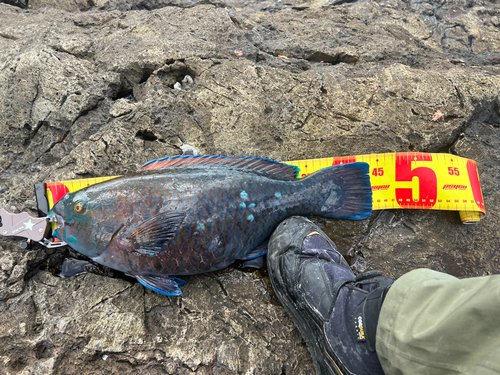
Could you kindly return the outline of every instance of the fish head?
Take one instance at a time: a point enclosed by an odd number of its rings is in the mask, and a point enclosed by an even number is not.
[[[113,221],[112,219],[107,221],[105,219],[107,212],[98,196],[94,197],[91,191],[83,189],[79,191],[71,193],[67,193],[61,200],[56,203],[48,215],[49,218],[55,218],[57,227],[53,232],[53,236],[66,243],[72,248],[82,254],[92,258],[99,256],[109,245],[113,234],[116,230],[111,229],[109,223]]]

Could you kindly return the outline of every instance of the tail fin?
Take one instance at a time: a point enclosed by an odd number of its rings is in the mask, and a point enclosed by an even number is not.
[[[369,173],[369,164],[362,162],[358,162],[342,165],[334,166],[320,170],[305,179],[314,179],[319,178],[323,181],[333,181],[340,189],[333,189],[329,196],[324,202],[320,212],[314,213],[322,216],[355,220],[365,219],[371,215],[372,207],[372,192]]]

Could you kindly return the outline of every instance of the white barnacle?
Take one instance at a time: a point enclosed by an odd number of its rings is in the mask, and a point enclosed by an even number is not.
[[[186,75],[182,81],[182,88],[186,90],[190,88],[193,83],[193,80],[191,76],[187,75]]]
[[[186,75],[181,82],[176,82],[173,87],[174,89],[181,90],[185,90],[189,89],[194,82],[191,76],[190,75]]]
[[[182,83],[187,84],[185,85],[189,85],[193,84],[193,80],[191,76],[190,75],[186,75],[182,81]]]
[[[199,155],[199,152],[193,147],[187,144],[183,144],[181,147],[182,153],[183,151],[182,155]]]

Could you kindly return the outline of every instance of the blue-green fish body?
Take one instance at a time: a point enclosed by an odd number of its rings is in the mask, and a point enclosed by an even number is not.
[[[312,214],[330,217],[360,219],[368,217],[371,212],[371,189],[367,163],[357,163],[323,169],[302,179],[296,179],[295,167],[264,159],[247,157],[234,158],[205,156],[165,158],[148,163],[135,173],[92,186],[74,193],[69,193],[52,209],[61,224],[56,232],[57,236],[76,250],[99,263],[134,276],[144,285],[167,295],[180,295],[179,280],[173,277],[213,271],[224,268],[239,259],[249,259],[265,254],[266,240],[279,223],[290,216]]]

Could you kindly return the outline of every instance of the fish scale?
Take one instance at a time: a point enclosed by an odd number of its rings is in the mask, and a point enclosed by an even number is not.
[[[294,167],[263,159],[246,157],[230,158],[204,156],[199,157],[162,159],[146,164],[145,168],[133,174],[98,184],[68,195],[54,206],[52,215],[59,215],[63,224],[54,233],[76,250],[102,264],[134,276],[144,285],[159,292],[170,295],[179,295],[178,280],[173,277],[212,271],[224,268],[238,259],[250,259],[263,255],[265,242],[279,222],[290,216],[312,214],[357,219],[365,218],[371,214],[371,192],[367,165],[363,163],[327,168],[300,180],[294,177]],[[82,212],[75,212],[77,206]]]

